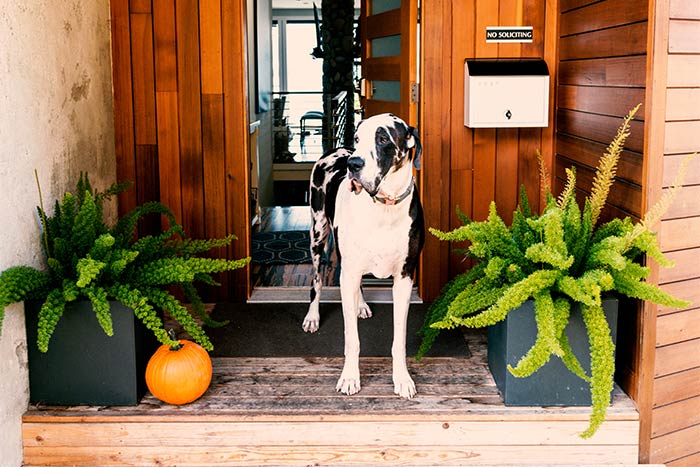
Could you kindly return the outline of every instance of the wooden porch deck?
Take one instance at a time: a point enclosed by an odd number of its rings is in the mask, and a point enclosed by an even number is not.
[[[504,406],[486,365],[484,338],[477,334],[468,340],[472,354],[470,358],[427,358],[409,365],[420,394],[410,402],[393,396],[390,359],[365,357],[361,362],[363,390],[351,398],[335,393],[334,386],[343,364],[340,358],[223,358],[214,360],[214,379],[208,392],[199,400],[182,408],[161,403],[148,394],[137,407],[31,407],[23,419],[24,465],[41,466],[188,466],[301,465],[575,465],[637,464],[639,417],[630,398],[618,391],[607,420],[594,438],[583,441],[578,435],[587,425],[588,408],[521,408]]]

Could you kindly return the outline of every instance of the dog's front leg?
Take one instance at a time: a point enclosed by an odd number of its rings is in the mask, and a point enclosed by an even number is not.
[[[399,277],[395,276],[392,290],[394,303],[393,308],[394,332],[392,350],[394,393],[405,398],[412,398],[416,393],[415,385],[407,370],[406,361],[406,337],[407,319],[413,282],[410,276],[406,277]]]
[[[342,269],[341,272],[340,283],[342,307],[344,322],[344,350],[345,360],[343,370],[336,387],[337,391],[350,395],[357,393],[361,388],[360,384],[359,361],[360,346],[358,330],[358,306],[360,293],[361,275]]]

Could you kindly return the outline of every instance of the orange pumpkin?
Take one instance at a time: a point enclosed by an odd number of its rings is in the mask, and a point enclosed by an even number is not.
[[[206,391],[210,384],[212,375],[212,364],[208,352],[193,341],[180,340],[181,347],[177,348],[166,345],[161,345],[148,362],[146,373],[146,383],[153,396],[162,401],[176,405],[187,404],[197,399]]]

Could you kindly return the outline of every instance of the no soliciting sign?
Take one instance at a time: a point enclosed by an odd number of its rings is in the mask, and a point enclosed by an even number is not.
[[[486,43],[503,42],[509,42],[530,43],[533,39],[533,26],[518,26],[506,27],[499,26],[495,27],[486,27]]]

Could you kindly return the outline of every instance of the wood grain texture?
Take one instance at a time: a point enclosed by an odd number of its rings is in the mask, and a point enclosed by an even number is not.
[[[131,13],[131,50],[134,108],[135,143],[152,145],[156,145],[155,90],[154,60],[152,18],[151,14]]]
[[[646,45],[647,25],[645,21],[628,25],[560,38],[560,60],[585,59],[634,55],[646,53]],[[595,47],[590,47],[590,44],[595,44]]]
[[[250,174],[248,98],[247,90],[246,37],[245,30],[246,18],[245,0],[222,0],[222,53],[225,58],[223,66],[224,117],[225,178],[227,205],[227,232],[236,235],[238,239],[228,250],[228,258],[242,258],[250,255],[250,227],[249,198]],[[229,291],[231,300],[245,301],[250,295],[250,266],[236,270],[228,274],[230,282]]]
[[[700,41],[697,40],[700,36],[700,21],[692,20],[671,20],[669,28],[669,53],[683,53],[696,54],[700,53]]]
[[[211,387],[202,398],[186,406],[174,407],[147,396],[138,407],[32,407],[22,420],[25,464],[58,466],[117,465],[151,466],[162,465],[202,466],[207,465],[296,465],[304,463],[351,465],[365,464],[398,465],[498,465],[517,455],[527,465],[543,465],[574,458],[581,463],[636,463],[638,418],[632,402],[617,390],[606,422],[591,440],[583,440],[578,435],[587,425],[589,407],[504,407],[486,363],[485,333],[466,335],[472,356],[464,358],[425,358],[419,362],[407,360],[420,394],[409,402],[393,395],[390,358],[362,358],[363,391],[349,398],[335,392],[335,382],[343,366],[343,358],[218,358],[213,360],[214,373]]]
[[[669,15],[670,19],[691,19],[700,20],[700,4],[693,0],[670,0]]]
[[[160,200],[172,210],[178,222],[182,222],[182,200],[180,188],[181,172],[179,160],[180,148],[179,137],[178,96],[176,92],[156,92],[159,163],[158,167],[160,191]]]
[[[668,87],[696,87],[700,86],[700,74],[696,72],[700,67],[700,55],[689,55],[675,54],[668,56]]]
[[[561,85],[558,90],[558,104],[559,108],[582,111],[590,113],[600,114],[609,116],[624,117],[633,108],[638,104],[644,102],[644,96],[645,92],[644,88],[627,88],[592,86],[581,86]]]
[[[623,87],[627,86],[642,87],[646,85],[645,81],[646,71],[645,73],[646,61],[643,55],[629,56],[566,61],[559,63],[559,83],[565,85],[575,85],[608,86]]]
[[[136,172],[134,150],[133,94],[131,74],[130,19],[127,2],[110,2],[113,75],[113,92],[115,136],[115,148],[117,163],[117,180],[136,182]],[[135,207],[137,203],[135,190],[126,190],[118,195],[118,212],[121,217]]]
[[[697,362],[688,359],[688,355],[697,355],[700,350],[700,338],[688,341],[682,342],[658,348],[657,353],[656,376],[665,376],[674,373],[691,369],[696,367]]]
[[[691,248],[693,249],[679,250],[666,253],[667,258],[675,263],[674,267],[666,268],[661,268],[659,272],[659,283],[666,283],[697,278],[700,277],[700,268],[697,266],[700,265],[700,248]]]
[[[667,90],[666,113],[666,121],[696,120],[700,120],[700,88],[672,88]]]
[[[665,314],[659,317],[657,321],[657,346],[663,346],[700,338],[700,313],[697,308],[689,310],[673,313]]]
[[[221,0],[199,0],[199,7],[200,54],[201,66],[201,90],[202,94],[221,94],[223,91],[222,53],[221,6]]]
[[[608,1],[598,2],[590,5],[586,8],[581,8],[568,12],[564,12],[561,16],[559,29],[561,36],[566,36],[619,26],[637,22],[646,21],[648,17],[647,9],[639,7],[639,5],[631,6],[628,0],[606,0]]]
[[[156,87],[156,91],[177,91],[177,49],[175,13],[175,5],[174,0],[153,0],[153,16],[155,43],[155,65]]]
[[[652,459],[669,459],[668,465],[674,465],[670,462],[688,456],[695,456],[694,459],[697,459],[695,448],[697,440],[700,439],[700,425],[695,425],[685,429],[670,433],[666,435],[651,439],[651,447],[650,454]],[[685,465],[698,465],[690,463]]]
[[[679,401],[691,398],[696,396],[696,389],[700,383],[700,365],[699,367],[685,371],[658,378],[654,382],[654,407],[664,406]]]

